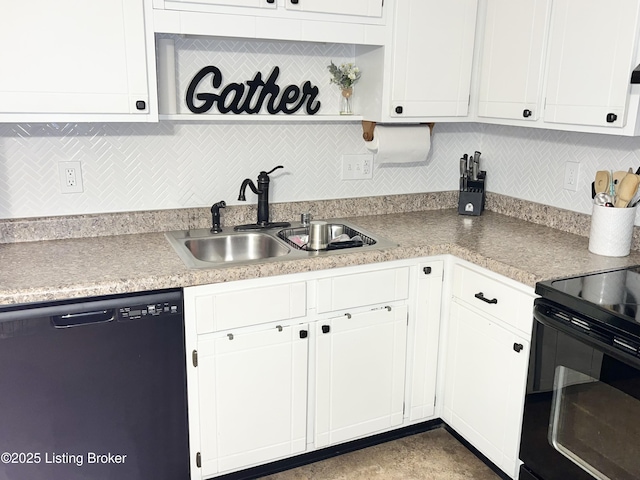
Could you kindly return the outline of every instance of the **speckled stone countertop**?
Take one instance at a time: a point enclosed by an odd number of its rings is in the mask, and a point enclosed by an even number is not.
[[[632,251],[630,256],[619,258],[598,256],[588,252],[588,238],[487,210],[479,217],[459,216],[454,208],[393,214],[383,214],[346,218],[352,223],[372,233],[396,242],[399,246],[383,250],[359,251],[355,249],[330,255],[225,268],[194,270],[185,266],[162,233],[142,233],[95,237],[0,244],[0,304],[21,303],[188,286],[294,273],[442,254],[451,254],[533,287],[537,281],[624,266],[640,264],[640,252]]]

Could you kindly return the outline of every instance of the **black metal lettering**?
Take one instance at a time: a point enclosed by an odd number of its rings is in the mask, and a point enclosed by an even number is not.
[[[222,85],[222,73],[216,66],[205,66],[194,77],[187,88],[186,101],[187,106],[191,112],[199,114],[209,111],[217,102],[217,108],[220,113],[225,114],[231,112],[237,114],[243,113],[252,114],[259,113],[266,101],[266,109],[269,114],[276,114],[280,112],[287,114],[296,113],[304,104],[308,114],[313,115],[319,111],[321,104],[317,99],[320,90],[307,81],[300,87],[296,85],[289,85],[285,87],[280,95],[281,88],[277,84],[280,69],[275,65],[265,83],[262,79],[262,74],[258,71],[253,78],[244,83],[228,83],[219,94],[202,92],[196,93],[201,83],[207,75],[212,75],[211,84],[215,90]],[[194,99],[200,100],[201,104],[196,106]]]

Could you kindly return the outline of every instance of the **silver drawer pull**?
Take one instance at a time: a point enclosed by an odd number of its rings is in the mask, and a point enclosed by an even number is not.
[[[482,292],[480,292],[476,294],[475,293],[474,297],[486,303],[491,304],[497,304],[498,302],[497,298],[490,299],[486,298]]]

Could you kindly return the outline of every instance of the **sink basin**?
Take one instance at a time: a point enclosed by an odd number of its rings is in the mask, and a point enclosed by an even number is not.
[[[193,268],[211,268],[217,266],[239,265],[276,258],[287,255],[291,249],[283,242],[279,240],[274,236],[261,232],[235,232],[212,234],[206,229],[168,232],[165,236],[187,266]]]
[[[257,260],[285,255],[290,251],[287,247],[273,237],[262,233],[244,233],[240,234],[216,236],[205,238],[186,240],[185,245],[192,255],[199,260],[207,262],[242,262],[250,260]]]
[[[258,231],[235,231],[228,227],[223,233],[213,234],[207,229],[200,229],[166,232],[165,236],[178,255],[188,268],[215,268],[279,261],[285,259],[302,259],[317,256],[336,254],[341,252],[388,248],[398,245],[378,236],[374,237],[361,229],[341,220],[333,222],[329,222],[332,238],[345,234],[351,238],[357,235],[362,239],[355,242],[343,242],[331,249],[319,251],[309,251],[292,241],[291,236],[308,234],[308,227],[297,224],[288,229],[276,228],[268,228]]]

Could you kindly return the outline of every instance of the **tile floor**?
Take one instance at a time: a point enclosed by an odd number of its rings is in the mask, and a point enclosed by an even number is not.
[[[363,449],[265,477],[261,480],[501,480],[496,474],[453,436],[443,428],[436,429]]]

